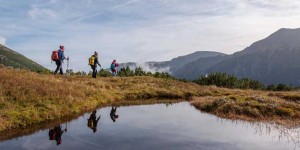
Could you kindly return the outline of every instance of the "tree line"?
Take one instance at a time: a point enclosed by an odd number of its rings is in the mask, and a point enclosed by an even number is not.
[[[219,87],[231,88],[244,89],[264,90],[275,91],[289,91],[297,89],[299,89],[299,87],[293,87],[286,84],[281,83],[279,84],[273,84],[266,86],[259,81],[258,80],[254,80],[247,78],[243,78],[239,79],[233,75],[230,75],[226,73],[220,73],[216,72],[218,73],[212,73],[208,75],[204,76],[201,76],[197,79],[192,82],[194,82],[200,85],[215,85]]]

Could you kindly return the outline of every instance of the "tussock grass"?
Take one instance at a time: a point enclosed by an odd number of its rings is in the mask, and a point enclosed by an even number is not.
[[[198,85],[181,82],[169,79],[159,79],[151,77],[132,77],[100,78],[94,79],[90,77],[70,76],[65,76],[43,75],[27,71],[10,69],[0,67],[0,132],[6,129],[19,128],[41,123],[45,121],[54,120],[69,115],[74,115],[94,109],[101,106],[115,102],[127,100],[130,101],[140,99],[183,99],[198,95],[200,90]]]
[[[207,112],[214,114],[220,117],[231,119],[238,119],[250,121],[275,122],[274,123],[287,126],[288,127],[295,127],[300,125],[300,104],[294,101],[290,101],[290,97],[287,98],[287,96],[295,95],[298,92],[267,92],[263,91],[243,90],[232,90],[228,91],[229,95],[221,96],[194,97],[191,101],[192,105],[201,110]]]
[[[300,95],[297,91],[293,92],[272,92],[248,90],[242,90],[221,88],[214,86],[202,86],[192,83],[182,82],[170,79],[162,79],[144,76],[145,77],[133,77],[99,78],[95,79],[90,77],[72,76],[64,76],[44,75],[22,70],[17,70],[5,68],[0,68],[0,131],[16,128],[25,128],[29,126],[37,125],[58,120],[67,116],[78,116],[83,113],[94,110],[96,108],[112,104],[117,105],[135,105],[153,103],[159,102],[156,99],[169,99],[170,102],[176,102],[179,100],[188,100],[199,109],[225,118],[251,120],[266,121],[272,121],[277,123],[286,125],[295,124],[300,124],[299,106],[298,99]]]

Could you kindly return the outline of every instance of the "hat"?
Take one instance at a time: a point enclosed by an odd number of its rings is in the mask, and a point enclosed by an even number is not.
[[[58,47],[62,50],[64,50],[64,46],[62,45],[61,45]]]

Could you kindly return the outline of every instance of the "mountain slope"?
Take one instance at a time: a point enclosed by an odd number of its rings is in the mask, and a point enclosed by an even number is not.
[[[2,64],[5,66],[10,66],[16,68],[28,69],[36,71],[46,70],[47,69],[33,61],[18,53],[0,44],[0,64]]]
[[[207,72],[224,72],[235,75],[238,77],[247,77],[253,79],[259,80],[265,84],[284,83],[294,85],[299,85],[300,78],[299,74],[300,74],[300,29],[281,29],[276,32],[272,34],[268,37],[264,39],[254,43],[249,47],[240,52],[235,53],[227,58],[227,59],[212,67]]]
[[[227,58],[229,56],[214,56],[216,57],[200,58],[195,61],[189,63],[185,65],[172,74],[174,76],[178,78],[191,80],[199,77],[206,74],[208,69],[209,69],[213,66],[221,62]]]
[[[129,66],[129,67],[133,69],[138,66],[142,67],[144,70],[149,71],[160,71],[167,72],[172,74],[176,72],[182,67],[189,63],[199,59],[201,58],[205,58],[219,56],[225,56],[226,54],[221,53],[217,52],[203,51],[198,51],[187,55],[181,56],[180,56],[169,61],[157,62],[147,62],[143,64],[139,64],[132,62],[120,64],[120,68]]]

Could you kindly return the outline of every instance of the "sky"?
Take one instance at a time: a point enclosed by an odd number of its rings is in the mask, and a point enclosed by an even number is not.
[[[215,51],[230,54],[240,51],[249,46],[254,42],[262,39],[282,28],[300,28],[300,1],[296,0],[69,0],[0,0],[0,43],[20,53],[42,65],[52,70],[56,67],[50,60],[51,52],[58,49],[60,44],[65,46],[65,55],[70,58],[70,69],[77,71],[89,71],[88,58],[97,50],[100,55],[100,62],[104,68],[108,68],[114,58],[120,63],[127,62],[164,61],[197,51]]]

